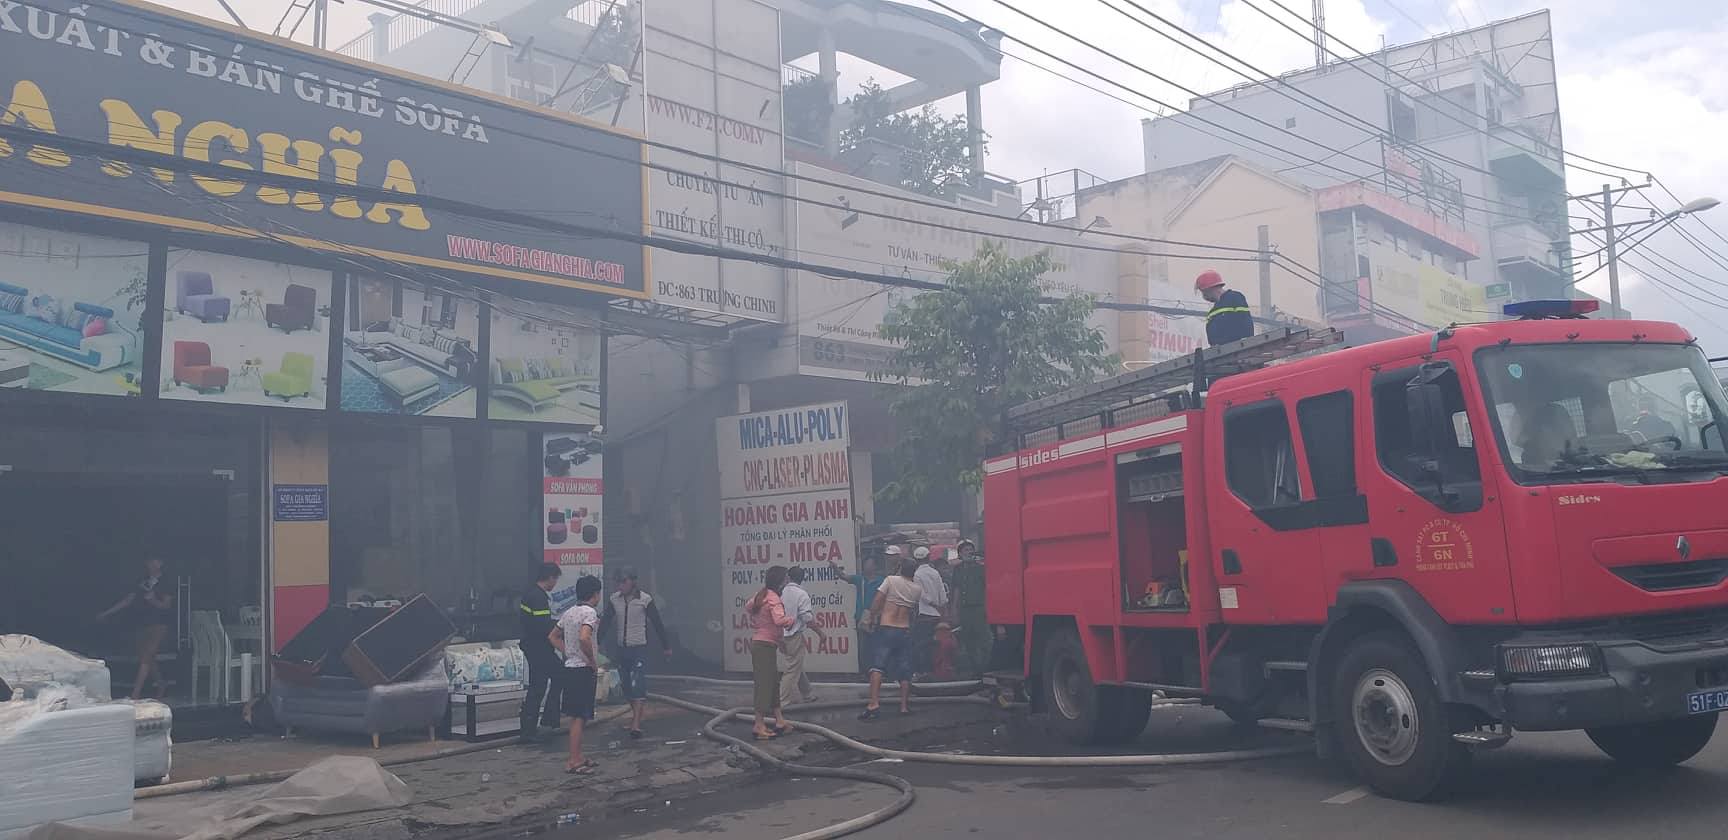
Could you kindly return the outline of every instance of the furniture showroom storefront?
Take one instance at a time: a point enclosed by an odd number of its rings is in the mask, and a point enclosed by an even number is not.
[[[597,567],[601,550],[599,443],[586,434],[604,418],[606,301],[644,295],[643,187],[639,138],[152,6],[31,0],[0,25],[0,558],[0,633],[24,632],[109,663],[117,694],[129,691],[134,650],[127,612],[94,618],[138,586],[152,557],[176,595],[164,658],[174,705],[233,703],[259,690],[262,666],[245,686],[229,664],[241,651],[274,651],[329,604],[431,597],[470,639],[514,637],[513,596],[540,560]],[[578,235],[512,214],[588,220],[590,235]]]

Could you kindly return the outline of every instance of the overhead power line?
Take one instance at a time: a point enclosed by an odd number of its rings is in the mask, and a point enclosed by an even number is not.
[[[1293,158],[1341,174],[1340,183],[1362,182],[1368,175],[1344,169],[1326,161],[1340,156],[1366,166],[1370,173],[1384,170],[1384,162],[1367,159],[1307,137],[1286,127],[1274,124],[1221,101],[1216,102],[1222,109],[1285,136],[1324,151],[1324,158],[1318,158],[1289,149],[1271,140],[1264,139],[1179,107],[1070,60],[1006,30],[965,14],[942,0],[925,0],[931,4],[949,13],[975,22],[1066,66],[1154,103],[1176,113],[1171,118],[1185,117],[1205,124],[1263,147],[1277,155]],[[1197,98],[1205,99],[1206,95],[1093,43],[1022,9],[1006,0],[994,0],[996,4],[1038,25],[1104,56]],[[1466,209],[1511,219],[1528,220],[1528,208],[1460,190],[1458,194],[1463,199],[1475,199],[1483,204],[1477,207],[1463,201]],[[1517,213],[1494,211],[1488,205],[1498,205],[1515,209]],[[1239,141],[1228,141],[1244,149],[1264,153]]]
[[[803,271],[824,276],[929,291],[939,291],[948,288],[944,282],[903,277],[750,252],[619,229],[547,220],[511,211],[504,211],[421,192],[411,198],[416,204],[471,219],[588,238],[629,242],[676,252]],[[0,125],[0,138],[27,145],[52,145],[92,159],[116,160],[168,171],[334,196],[397,203],[405,197],[400,193],[367,186],[339,184],[265,172],[243,170],[97,141],[44,132],[20,126]],[[1092,305],[1097,310],[1155,313],[1188,317],[1205,316],[1205,310],[1147,303],[1095,300]],[[1325,288],[1324,278],[1314,270],[1273,252],[1272,261],[1314,288]],[[1372,308],[1411,323],[1421,323],[1415,319],[1357,296]],[[285,242],[254,225],[243,225],[242,233]],[[376,259],[358,263],[367,270],[376,270]],[[1044,296],[1041,301],[1054,304],[1062,298]],[[1128,254],[1141,255],[1139,251],[1123,251]],[[304,248],[302,243],[286,243]]]

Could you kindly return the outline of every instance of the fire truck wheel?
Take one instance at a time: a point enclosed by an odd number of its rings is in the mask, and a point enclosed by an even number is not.
[[[1074,632],[1065,630],[1057,633],[1045,643],[1042,685],[1046,709],[1055,728],[1062,737],[1076,744],[1094,744],[1106,740],[1111,731],[1108,725],[1110,706],[1103,691],[1093,681],[1081,642]]]
[[[1653,769],[1679,764],[1693,757],[1708,744],[1717,726],[1718,714],[1710,714],[1680,719],[1641,724],[1586,729],[1586,734],[1602,751],[1617,761],[1636,768]]]
[[[1151,693],[1143,690],[1116,686],[1104,686],[1099,689],[1103,693],[1106,731],[1101,735],[1103,742],[1115,744],[1130,743],[1136,740],[1145,729],[1150,717],[1152,698]]]
[[[1466,773],[1471,757],[1466,747],[1454,741],[1446,709],[1418,651],[1402,634],[1381,632],[1362,636],[1348,646],[1333,675],[1333,709],[1338,723],[1336,742],[1356,773],[1376,791],[1389,797],[1412,802],[1441,798]]]

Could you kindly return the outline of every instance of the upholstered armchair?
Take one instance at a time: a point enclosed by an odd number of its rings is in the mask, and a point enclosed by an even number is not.
[[[316,315],[317,294],[315,289],[297,284],[290,284],[285,291],[283,303],[266,304],[265,317],[266,324],[290,333],[297,329],[312,329]]]

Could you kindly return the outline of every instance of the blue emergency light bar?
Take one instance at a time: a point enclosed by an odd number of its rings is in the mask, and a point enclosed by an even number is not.
[[[1552,319],[1583,318],[1590,313],[1598,311],[1601,302],[1591,299],[1563,299],[1559,300],[1533,300],[1504,304],[1503,313],[1507,316],[1522,319]]]

